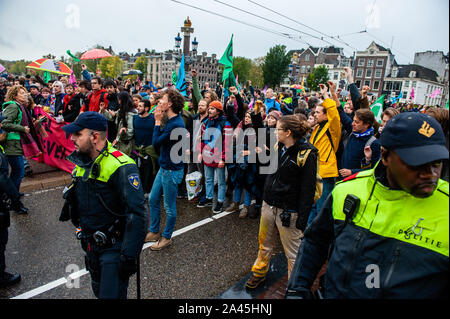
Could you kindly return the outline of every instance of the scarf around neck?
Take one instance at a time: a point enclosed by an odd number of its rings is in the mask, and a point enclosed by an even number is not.
[[[359,133],[353,132],[351,133],[357,138],[364,137],[368,136],[373,135],[374,130],[372,126],[371,128],[370,128],[364,132],[363,133]]]

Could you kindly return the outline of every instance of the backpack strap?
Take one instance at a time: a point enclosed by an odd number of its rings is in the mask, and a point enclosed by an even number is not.
[[[325,133],[329,139],[331,145],[334,152],[336,153],[337,151],[335,148],[334,143],[333,145],[333,141],[331,135],[331,134],[327,128]]]
[[[365,145],[365,147],[370,146],[371,146],[371,145],[376,139],[376,137],[372,135],[368,140]]]
[[[89,107],[93,94],[93,92],[91,92],[87,97],[87,104],[85,105],[86,107],[86,111],[89,111]]]
[[[304,149],[299,151],[297,155],[297,164],[299,167],[303,167],[312,149],[310,148],[308,149]]]

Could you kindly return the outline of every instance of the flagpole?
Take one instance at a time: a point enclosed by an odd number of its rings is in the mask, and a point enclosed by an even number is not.
[[[225,85],[225,81],[223,81],[222,86],[223,86],[222,91],[222,95],[221,97],[222,101],[222,105],[223,105],[225,100],[224,95]],[[224,108],[225,110],[225,107]]]

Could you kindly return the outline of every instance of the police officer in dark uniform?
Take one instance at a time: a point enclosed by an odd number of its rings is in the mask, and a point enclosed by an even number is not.
[[[94,294],[100,299],[126,299],[129,277],[138,270],[138,258],[143,246],[146,233],[147,218],[144,194],[139,177],[138,168],[131,158],[112,147],[111,143],[107,139],[107,119],[97,112],[84,112],[72,123],[63,127],[64,132],[71,134],[71,140],[75,143],[76,150],[66,158],[76,165],[72,173],[73,181],[64,191],[65,204],[60,217],[61,221],[70,220],[77,228],[77,238],[81,240],[81,245],[86,254],[86,268],[90,272]]]
[[[8,228],[10,225],[10,215],[9,210],[14,208],[18,210],[22,204],[20,201],[20,195],[9,176],[8,167],[8,163],[5,156],[3,147],[0,144],[0,288],[4,288],[17,283],[21,280],[21,276],[18,274],[12,274],[4,271],[6,267],[5,258],[5,251],[8,239]],[[3,133],[1,127],[1,122],[3,121],[4,117],[0,115],[0,134]]]

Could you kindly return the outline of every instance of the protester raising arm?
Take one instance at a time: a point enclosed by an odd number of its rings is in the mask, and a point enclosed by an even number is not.
[[[349,67],[344,67],[345,76],[348,83],[348,87],[350,92],[351,99],[353,104],[354,110],[355,111],[360,108],[359,99],[360,101],[361,96],[359,91],[354,82],[352,71],[353,70]]]
[[[253,99],[254,97],[255,99],[255,94],[254,96],[255,91],[253,86],[252,85],[251,81],[249,79],[248,84],[249,82],[249,87],[250,93]]]
[[[342,127],[346,132],[350,133],[352,130],[352,122],[353,120],[345,113],[343,109],[336,93],[336,87],[335,83],[331,81],[327,81],[328,84],[330,89],[330,93],[333,100],[335,101],[339,114]]]
[[[196,70],[194,68],[192,71],[192,92],[193,96],[195,99],[196,103],[193,103],[193,105],[195,112],[196,113],[198,109],[198,102],[203,98],[200,92],[198,84],[198,74]]]
[[[237,104],[237,109],[236,114],[238,118],[242,121],[244,118],[245,114],[243,100],[236,87],[230,87],[229,89],[231,94],[232,93],[235,96]]]
[[[91,75],[89,73],[85,64],[83,64],[81,65],[82,71],[82,77],[86,80],[90,82],[91,80]]]
[[[361,97],[359,101],[359,107],[362,108],[368,108],[370,107],[368,98],[367,93],[371,92],[370,91],[370,87],[366,85],[364,85],[361,90],[360,95],[361,93]]]
[[[234,87],[230,87],[229,90],[230,92],[234,97],[231,94],[230,97],[227,102],[225,108],[225,114],[227,119],[233,128],[236,128],[242,119],[239,115],[240,114],[240,110],[241,108],[243,112],[243,105],[241,97],[237,94],[238,90]],[[235,96],[236,98],[238,106],[238,109],[236,113],[234,110],[234,98]]]
[[[335,153],[336,152],[341,136],[341,132],[340,117],[337,108],[336,102],[330,99],[328,94],[326,85],[320,83],[320,91],[324,100],[322,105],[327,111],[327,116],[329,124],[329,130],[334,148]]]

